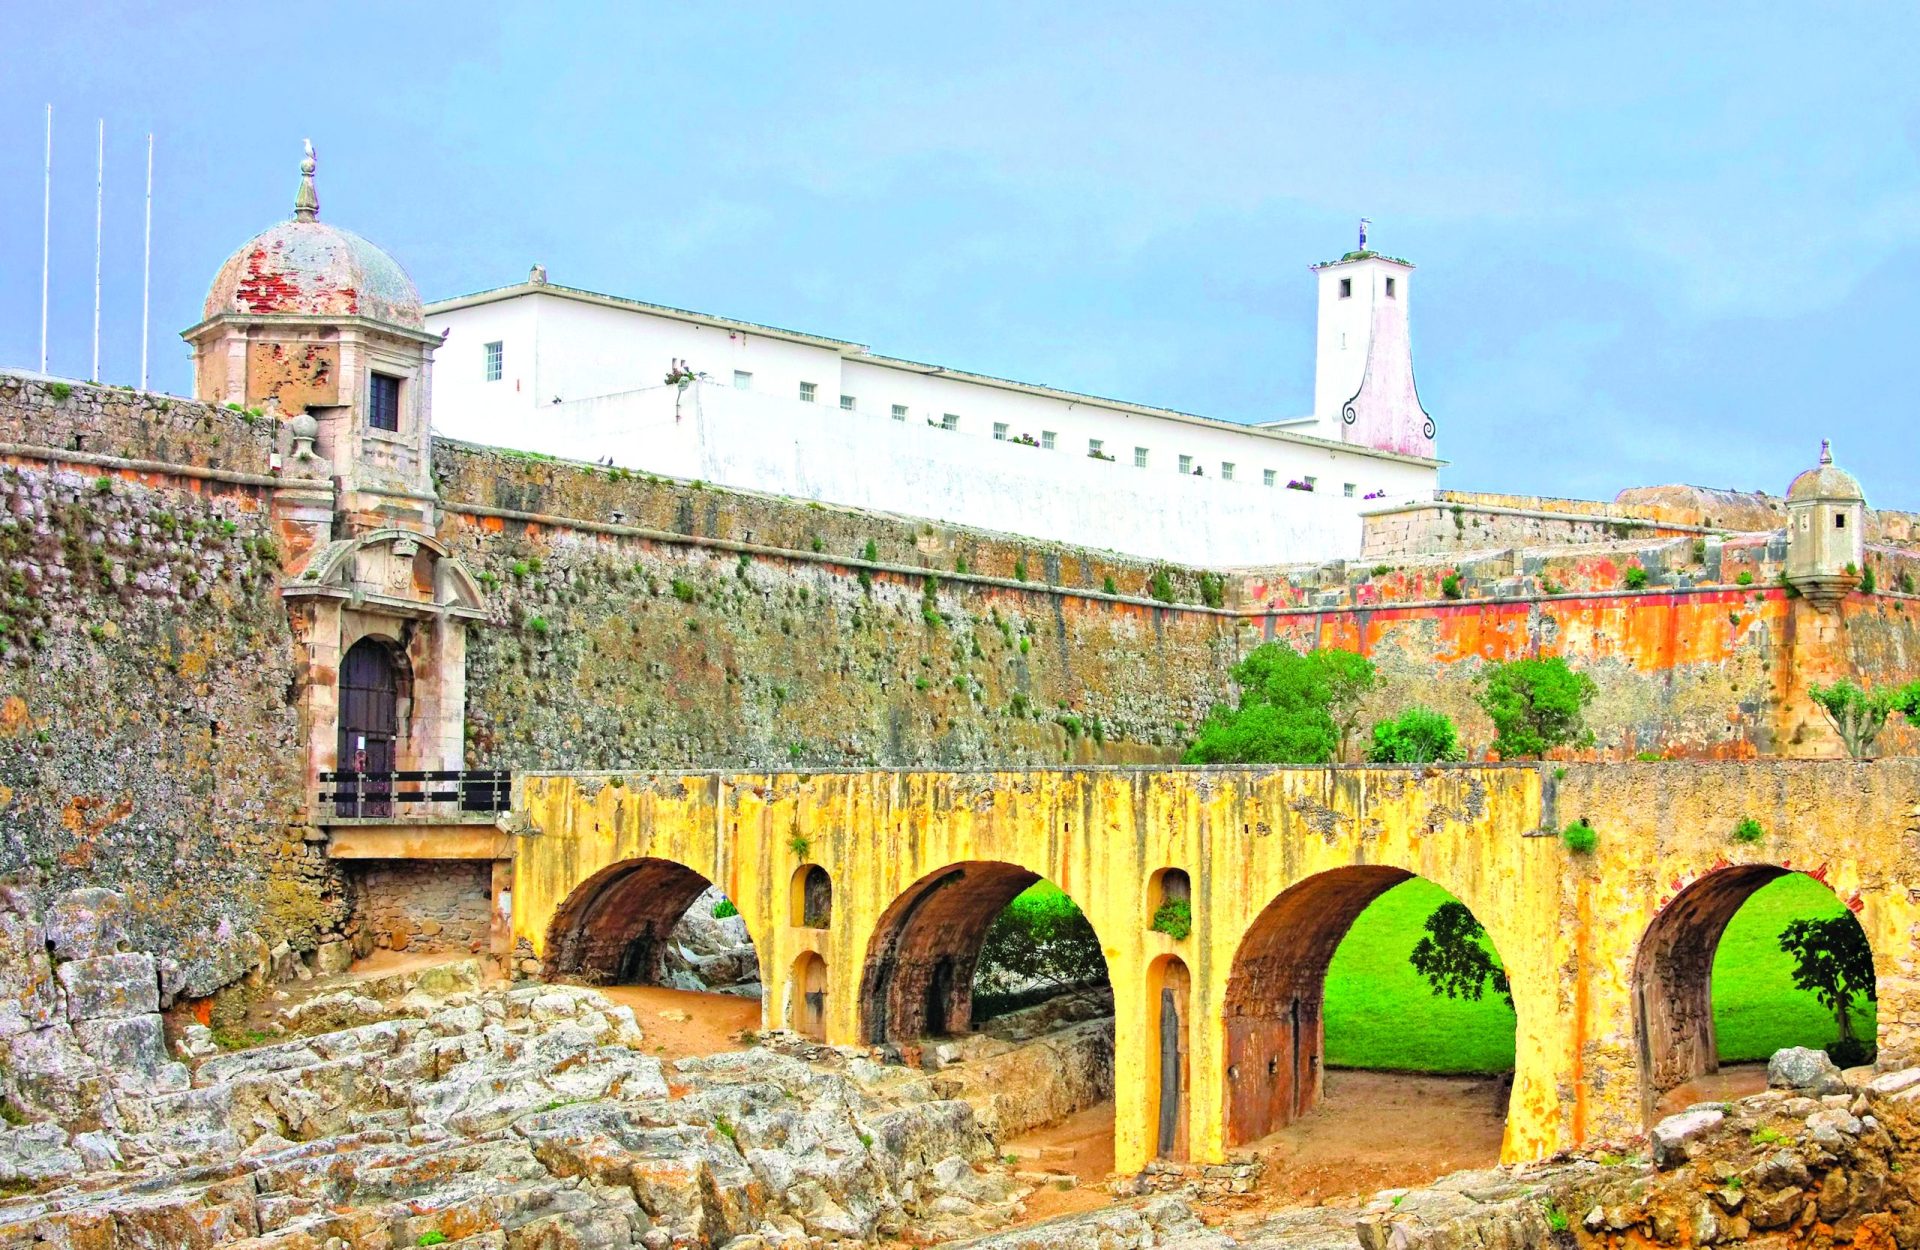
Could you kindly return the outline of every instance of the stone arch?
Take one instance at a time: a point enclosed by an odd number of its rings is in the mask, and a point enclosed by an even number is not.
[[[644,857],[609,865],[574,888],[554,914],[548,928],[545,948],[549,974],[575,977],[596,985],[659,980],[667,937],[691,904],[712,884],[706,876],[684,864],[662,858]],[[757,958],[764,949],[750,931]]]
[[[1147,973],[1147,1014],[1148,1062],[1150,1071],[1148,1121],[1154,1132],[1153,1156],[1182,1161],[1188,1159],[1191,1075],[1191,975],[1184,961],[1176,955],[1162,955],[1150,964]]]
[[[1417,875],[1407,869],[1382,865],[1355,865],[1318,873],[1282,891],[1253,920],[1235,953],[1224,1001],[1226,1080],[1225,1128],[1227,1145],[1240,1145],[1269,1135],[1319,1103],[1324,1087],[1324,993],[1326,976],[1336,950],[1362,912],[1380,895]]]
[[[827,929],[831,927],[833,888],[831,877],[825,868],[817,864],[802,864],[794,873],[790,887],[790,924],[798,928]]]
[[[1042,877],[1031,869],[1003,861],[965,861],[930,872],[903,891],[883,913],[870,939],[861,979],[860,1003],[861,1036],[873,1044],[963,1032],[972,1026],[972,984],[981,946],[990,924],[1013,899]]]
[[[1661,907],[1642,936],[1633,962],[1632,1001],[1637,1064],[1641,1075],[1642,1120],[1651,1124],[1661,1097],[1679,1085],[1720,1070],[1712,998],[1712,969],[1720,941],[1733,917],[1759,888],[1796,871],[1784,865],[1760,863],[1722,866],[1689,883]]]
[[[823,957],[815,951],[804,951],[795,959],[790,986],[789,1027],[796,1033],[816,1041],[825,1041],[828,1004],[828,967]]]

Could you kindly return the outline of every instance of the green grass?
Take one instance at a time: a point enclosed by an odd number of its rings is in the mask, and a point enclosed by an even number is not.
[[[1436,997],[1406,960],[1429,914],[1451,895],[1430,882],[1414,879],[1387,891],[1362,913],[1333,957],[1326,984],[1325,1025],[1327,1063],[1332,1066],[1456,1072],[1503,1071],[1513,1066],[1515,1017],[1502,999],[1491,993],[1477,1003]],[[1807,993],[1792,987],[1790,959],[1778,949],[1777,936],[1790,919],[1837,914],[1842,905],[1824,885],[1796,872],[1758,889],[1730,922],[1715,956],[1713,1006],[1722,1061],[1763,1060],[1785,1045],[1822,1046],[1836,1037],[1832,1017]],[[1872,1037],[1876,1018],[1871,1003],[1855,1017],[1861,1037]]]

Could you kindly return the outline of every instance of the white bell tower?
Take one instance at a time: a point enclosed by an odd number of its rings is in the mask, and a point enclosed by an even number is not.
[[[1312,434],[1323,438],[1429,458],[1434,457],[1434,424],[1421,405],[1414,384],[1409,328],[1412,264],[1368,248],[1368,219],[1360,221],[1358,247],[1337,260],[1312,267],[1319,282],[1315,382]]]

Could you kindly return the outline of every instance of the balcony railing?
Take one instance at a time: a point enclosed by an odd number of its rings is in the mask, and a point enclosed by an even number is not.
[[[510,770],[472,770],[330,771],[318,775],[323,788],[317,796],[321,811],[335,819],[486,818],[511,809],[512,776]]]

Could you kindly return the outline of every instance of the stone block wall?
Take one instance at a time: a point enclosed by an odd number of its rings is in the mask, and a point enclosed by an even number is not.
[[[0,369],[0,442],[93,455],[258,475],[269,474],[278,432],[272,419],[186,399],[116,387],[81,384]]]
[[[376,949],[420,953],[486,953],[488,946],[490,915],[489,892],[491,865],[485,862],[440,861],[369,861],[353,865],[349,871],[352,892],[355,953],[363,956]]]

